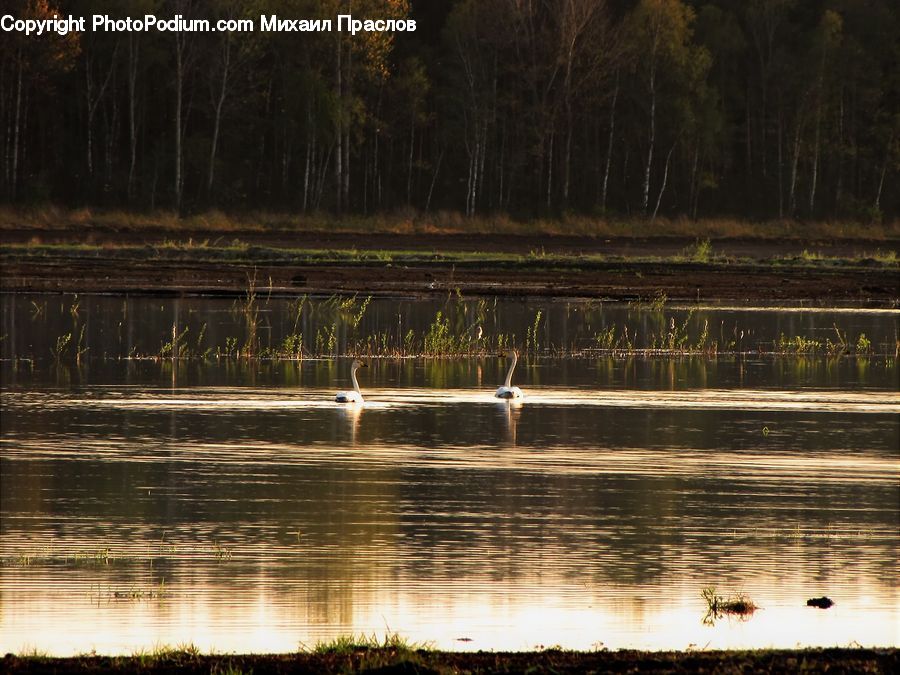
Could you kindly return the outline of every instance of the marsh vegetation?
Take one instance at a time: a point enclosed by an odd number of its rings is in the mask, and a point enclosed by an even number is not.
[[[274,297],[251,276],[244,294],[235,300],[147,302],[149,314],[131,307],[136,301],[125,301],[119,305],[80,295],[51,301],[42,296],[31,296],[23,313],[29,325],[40,328],[41,338],[27,341],[5,339],[0,344],[4,358],[77,365],[86,360],[226,361],[230,360],[287,361],[348,356],[387,358],[493,357],[515,347],[523,356],[560,357],[690,356],[749,355],[795,358],[825,357],[830,359],[850,357],[864,362],[875,357],[890,367],[897,358],[900,340],[890,322],[865,326],[837,308],[833,314],[812,308],[815,324],[803,326],[794,321],[778,322],[774,330],[756,323],[753,314],[743,315],[739,307],[725,311],[670,302],[664,292],[625,304],[588,301],[541,301],[528,307],[498,298],[466,298],[457,291],[446,294],[442,300],[425,303],[409,303],[363,295]],[[116,330],[98,333],[90,321],[105,303],[103,321],[116,321]],[[86,301],[92,308],[82,312]]]

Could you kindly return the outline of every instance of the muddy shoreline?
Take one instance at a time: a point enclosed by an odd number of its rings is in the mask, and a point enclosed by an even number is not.
[[[897,242],[855,240],[815,245],[816,257],[807,254],[810,244],[756,240],[717,240],[711,244],[714,255],[708,260],[696,260],[682,253],[697,242],[675,238],[611,240],[587,237],[505,237],[497,235],[359,235],[307,233],[243,233],[236,237],[205,232],[182,233],[176,243],[160,234],[92,231],[80,238],[72,233],[46,235],[17,230],[2,232],[0,290],[7,292],[241,296],[252,282],[260,292],[278,296],[330,293],[425,296],[459,291],[463,295],[548,296],[623,301],[643,300],[664,293],[670,301],[698,301],[843,303],[875,307],[896,307],[900,296],[900,275],[896,264],[886,264],[868,256],[877,250],[896,257]]]
[[[524,673],[642,672],[647,673],[718,672],[723,673],[768,672],[891,673],[900,670],[900,652],[896,649],[830,648],[818,649],[651,652],[628,650],[614,651],[574,652],[550,649],[532,652],[484,652],[396,651],[388,649],[357,650],[347,653],[319,654],[200,655],[193,653],[169,653],[164,656],[107,657],[90,655],[65,658],[5,656],[0,662],[2,672],[24,674],[85,672],[140,673],[171,673],[252,672],[256,675],[271,673]]]

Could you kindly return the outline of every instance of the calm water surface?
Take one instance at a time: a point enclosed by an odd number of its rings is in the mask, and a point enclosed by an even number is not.
[[[497,401],[491,394],[505,374],[498,358],[446,360],[374,360],[360,374],[366,405],[348,408],[332,402],[334,391],[349,386],[349,359],[267,362],[224,360],[180,362],[87,358],[80,364],[21,360],[28,344],[51,341],[54,322],[72,321],[71,305],[34,315],[31,299],[3,299],[2,434],[0,449],[0,650],[127,653],[161,644],[193,643],[205,651],[288,651],[348,632],[394,632],[450,649],[528,649],[541,645],[661,648],[900,644],[900,452],[898,369],[893,355],[864,358],[523,358],[513,380],[528,394],[520,405]],[[825,332],[835,326],[890,341],[897,330],[897,313],[755,311],[737,308],[707,310],[707,320],[740,322],[757,335],[775,335],[787,321]],[[762,608],[750,618],[708,621],[700,590],[714,584],[720,593],[745,592]],[[123,299],[80,300],[91,318],[92,352],[122,349],[118,325],[97,308]],[[171,323],[175,300],[152,300],[163,309],[157,321],[142,298],[135,331],[152,347]],[[547,341],[566,344],[561,331],[589,331],[570,308],[550,304]],[[501,306],[495,329],[524,334],[534,307]],[[211,323],[225,301],[192,300],[194,321]],[[407,318],[427,326],[436,308],[409,304]],[[829,611],[806,608],[805,599],[826,594],[837,602]],[[657,320],[620,307],[604,309],[637,322]],[[397,307],[383,306],[393,322]]]

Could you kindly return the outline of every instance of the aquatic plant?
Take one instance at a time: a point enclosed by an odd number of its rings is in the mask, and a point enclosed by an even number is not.
[[[361,297],[333,295],[324,299],[302,296],[287,304],[286,320],[270,326],[264,298],[251,275],[245,295],[231,306],[238,332],[229,336],[209,332],[209,323],[186,323],[189,319],[177,319],[160,339],[158,348],[145,354],[119,334],[121,348],[115,358],[134,359],[181,360],[234,359],[279,361],[359,355],[394,358],[482,356],[515,348],[525,353],[569,357],[607,353],[617,356],[630,354],[669,356],[736,354],[776,355],[794,357],[900,355],[900,340],[873,342],[864,332],[852,336],[837,326],[824,337],[782,333],[772,342],[755,341],[752,328],[720,322],[718,337],[708,318],[695,316],[696,309],[667,311],[667,297],[661,290],[653,299],[635,301],[630,306],[640,311],[637,317],[629,312],[624,323],[608,323],[599,303],[585,303],[576,309],[585,316],[584,326],[598,325],[596,332],[586,334],[576,330],[569,344],[557,345],[546,341],[548,316],[544,308],[536,308],[520,340],[515,333],[505,332],[497,310],[497,300],[469,300],[452,291],[424,328],[406,326],[406,314],[398,311],[395,323],[381,315],[369,331],[363,321],[372,306],[372,296]],[[56,364],[80,363],[86,354],[86,325],[79,325],[59,336],[48,352]],[[892,367],[883,360],[871,365]]]
[[[248,275],[248,285],[243,303],[241,309],[245,323],[245,343],[243,349],[245,355],[252,358],[259,348],[258,339],[259,310],[257,302],[256,281],[256,269],[254,269],[252,277]]]
[[[51,348],[51,353],[57,363],[59,363],[63,358],[71,341],[72,335],[70,332],[57,337],[56,343],[55,347]]]
[[[156,599],[161,599],[168,597],[169,593],[166,588],[165,581],[163,578],[155,587],[143,588],[145,587],[132,586],[122,589],[115,589],[109,587],[105,590],[98,583],[96,595],[91,587],[92,602],[99,603],[104,600],[108,602],[131,601],[138,601]]]
[[[639,298],[628,303],[629,308],[637,310],[649,310],[655,312],[662,312],[668,301],[667,295],[661,288],[653,297],[646,299]]]
[[[292,333],[284,338],[281,350],[283,355],[299,359],[303,358],[303,337],[302,333]]]
[[[456,336],[451,334],[449,318],[443,315],[442,311],[438,310],[434,320],[430,325],[424,336],[423,345],[423,351],[424,355],[432,356],[447,355],[456,352],[459,344]]]
[[[717,346],[714,342],[712,345],[708,345],[709,327],[708,320],[704,319],[703,329],[698,337],[694,348],[696,351],[703,352],[712,351],[714,354]]]
[[[187,349],[186,338],[189,331],[189,326],[186,326],[182,332],[178,333],[177,323],[173,323],[172,328],[172,340],[162,345],[159,354],[160,358],[183,358],[186,354]]]
[[[856,354],[868,354],[872,351],[870,340],[862,332],[858,337],[855,348]]]
[[[789,337],[781,333],[777,342],[777,351],[781,353],[792,354],[811,354],[820,350],[822,345],[820,341],[802,336],[798,335]]]
[[[526,336],[525,347],[526,351],[530,351],[534,352],[538,350],[538,335],[537,335],[542,316],[542,310],[537,310],[534,320],[533,325],[526,330]]]
[[[608,329],[600,331],[595,334],[593,339],[595,348],[599,350],[610,351],[614,349],[619,344],[615,337],[615,332],[616,328],[614,324],[608,327]]]
[[[703,620],[705,624],[710,624],[725,615],[730,615],[745,619],[749,618],[759,607],[743,592],[728,596],[717,595],[714,585],[701,589],[701,596],[707,604],[707,613]]]

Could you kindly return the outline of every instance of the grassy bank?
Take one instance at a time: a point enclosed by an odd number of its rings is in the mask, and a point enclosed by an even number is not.
[[[456,212],[423,213],[412,210],[368,216],[350,215],[339,217],[324,213],[297,214],[260,211],[225,213],[216,210],[182,216],[170,211],[137,212],[111,209],[69,209],[54,207],[12,208],[0,207],[0,230],[71,231],[84,234],[93,231],[188,233],[198,231],[213,231],[223,234],[239,232],[299,232],[381,234],[491,234],[608,237],[730,238],[808,240],[833,240],[858,239],[879,241],[900,238],[900,222],[866,223],[853,221],[741,220],[726,218],[689,219],[643,218],[611,215],[594,217],[570,215],[553,218],[519,220],[504,214],[468,217]]]
[[[160,650],[123,657],[109,657],[90,654],[68,658],[52,658],[40,654],[8,655],[0,661],[0,670],[6,673],[67,673],[71,672],[150,673],[251,673],[258,675],[273,673],[563,673],[608,672],[676,673],[689,672],[744,673],[802,672],[815,673],[880,673],[899,672],[900,654],[896,649],[833,648],[817,649],[651,652],[629,650],[580,652],[549,649],[532,652],[451,652],[421,649],[402,642],[373,645],[349,643],[321,645],[309,651],[291,654],[251,655],[204,655],[191,646]]]
[[[900,269],[897,252],[891,248],[876,248],[848,256],[830,255],[804,250],[798,254],[775,254],[763,259],[729,255],[717,250],[710,240],[699,240],[669,255],[643,255],[639,251],[627,256],[601,253],[560,252],[550,253],[540,249],[532,249],[525,253],[494,251],[432,251],[389,249],[338,249],[296,248],[288,246],[254,245],[240,239],[188,240],[167,239],[157,244],[136,245],[125,243],[43,243],[38,238],[28,243],[8,243],[0,245],[0,255],[14,259],[29,260],[102,258],[107,260],[197,262],[248,265],[260,264],[325,266],[330,265],[367,266],[404,265],[454,267],[461,269],[490,267],[501,270],[541,270],[580,271],[603,270],[626,262],[633,265],[702,265],[714,268],[733,266],[771,268],[837,269],[854,267]]]

